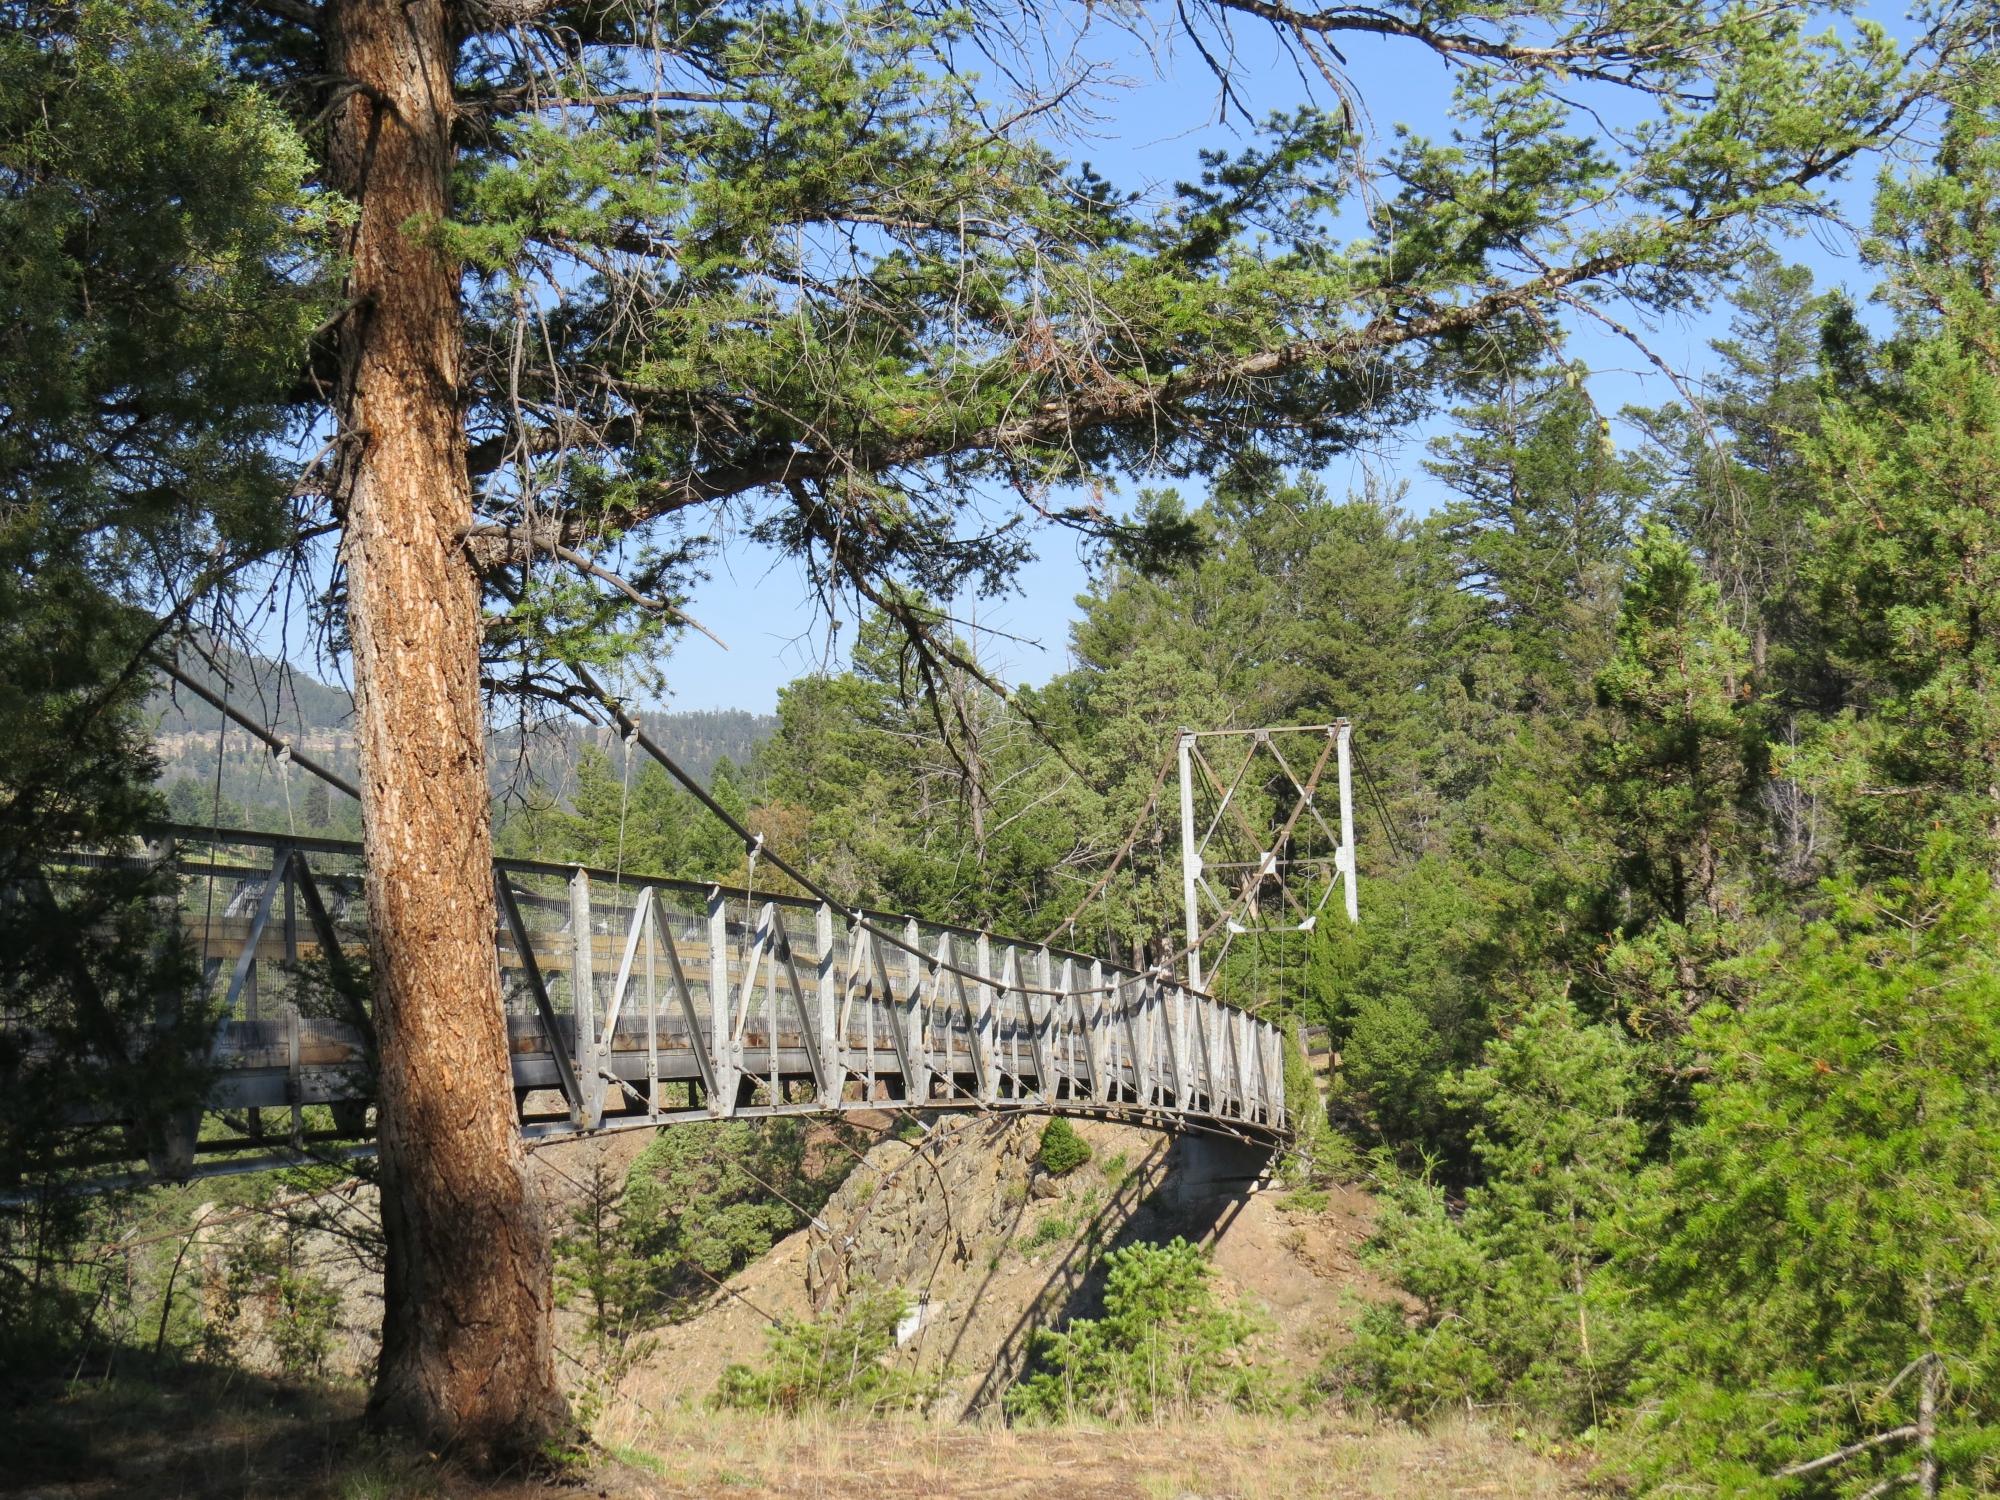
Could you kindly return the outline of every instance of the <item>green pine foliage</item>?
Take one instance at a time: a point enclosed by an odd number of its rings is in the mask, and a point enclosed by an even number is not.
[[[1065,1116],[1050,1117],[1043,1129],[1036,1154],[1036,1161],[1043,1171],[1056,1178],[1069,1175],[1091,1159],[1091,1149]]]
[[[935,1394],[936,1382],[892,1361],[897,1330],[906,1310],[901,1294],[865,1286],[852,1291],[842,1305],[817,1318],[781,1320],[768,1330],[766,1357],[757,1365],[732,1364],[725,1370],[713,1398],[717,1406],[762,1412],[796,1413],[818,1411],[871,1415],[925,1407]]]
[[[1368,1311],[1342,1367],[1358,1394],[1406,1415],[1421,1416],[1456,1406],[1509,1403],[1543,1421],[1582,1429],[1604,1419],[1622,1393],[1632,1335],[1602,1272],[1612,1250],[1611,1221],[1631,1190],[1645,1134],[1635,1113],[1637,1050],[1619,1027],[1588,1022],[1567,999],[1548,999],[1511,1020],[1477,1066],[1449,1080],[1446,1096],[1472,1120],[1468,1139],[1482,1177],[1454,1210],[1439,1183],[1414,1176],[1397,1183],[1373,1242],[1372,1256],[1419,1305],[1412,1315],[1399,1303],[1382,1303]]]
[[[1984,871],[1947,837],[1935,838],[1914,878],[1834,886],[1830,914],[1778,950],[1758,955],[1757,997],[1743,1014],[1715,1006],[1696,1019],[1695,1041],[1710,1065],[1696,1091],[1697,1119],[1677,1137],[1671,1158],[1628,1196],[1617,1229],[1621,1278],[1647,1312],[1629,1455],[1641,1477],[1731,1495],[1800,1493],[1770,1478],[1783,1469],[1916,1422],[1924,1381],[1911,1362],[1937,1360],[1940,1375],[1934,1458],[1943,1475],[1937,1494],[1972,1496],[2000,1488],[2000,1285],[1996,1285],[1993,1163],[2000,1146],[2000,904]],[[1876,1445],[1826,1472],[1814,1494],[1858,1496],[1920,1467],[1919,1443],[1909,1437]]]
[[[1357,1154],[1349,1137],[1335,1129],[1311,1061],[1304,1048],[1296,1023],[1286,1028],[1283,1039],[1286,1112],[1290,1138],[1277,1164],[1278,1177],[1292,1190],[1287,1203],[1299,1207],[1317,1195],[1322,1207],[1326,1198],[1322,1185],[1350,1180],[1358,1175]]]
[[[1992,278],[2000,249],[2000,86],[1990,65],[1977,70],[1952,112],[1933,170],[1882,184],[1869,253],[1886,274],[1881,297],[1897,315],[1897,331],[1878,348],[1860,350],[1832,388],[1807,459],[1826,502],[1815,518],[1809,571],[1832,636],[1830,665],[1843,684],[1843,709],[1808,744],[1798,770],[1838,802],[1848,849],[1866,867],[1907,875],[1938,822],[1960,829],[2000,871],[2000,626],[1991,607],[2000,583],[2000,322]]]
[[[1414,1155],[1442,1160],[1462,1153],[1463,1122],[1440,1092],[1453,1073],[1474,1063],[1490,1031],[1482,991],[1469,972],[1486,911],[1466,882],[1464,868],[1444,855],[1430,854],[1408,869],[1393,871],[1369,883],[1362,924],[1327,923],[1312,946],[1305,976],[1307,993],[1316,998],[1340,1061],[1333,1078],[1332,1110],[1363,1137]]]
[[[844,1127],[815,1147],[802,1121],[779,1119],[686,1125],[659,1133],[621,1179],[598,1164],[556,1239],[558,1295],[587,1315],[592,1336],[619,1347],[706,1299],[723,1280],[763,1254],[827,1203],[853,1164]]]
[[[1252,1359],[1252,1342],[1259,1326],[1250,1316],[1216,1304],[1209,1268],[1199,1248],[1178,1237],[1164,1245],[1138,1243],[1111,1252],[1106,1258],[1103,1317],[1071,1320],[1063,1331],[1038,1331],[1031,1348],[1031,1373],[1006,1394],[1007,1413],[1019,1421],[1053,1422],[1085,1417],[1140,1422],[1192,1415],[1220,1408],[1268,1412],[1284,1405],[1284,1393],[1270,1372]]]
[[[1464,1141],[1468,1158],[1394,1183],[1373,1254],[1414,1303],[1373,1308],[1340,1369],[1353,1393],[1406,1413],[1498,1403],[1559,1431],[1596,1433],[1612,1473],[1647,1494],[1976,1495],[1994,1489],[2000,1426],[1991,1404],[1993,1227],[1987,1169],[1996,1147],[1993,831],[1989,540],[1995,201],[2000,195],[1989,70],[1974,69],[1954,109],[1933,170],[1883,187],[1874,252],[1898,326],[1879,347],[1802,276],[1764,260],[1748,266],[1706,449],[1696,452],[1686,413],[1648,414],[1662,487],[1655,520],[1637,536],[1581,734],[1525,715],[1469,806],[1482,815],[1456,920],[1406,919],[1403,937],[1359,931],[1322,944],[1320,985],[1353,1027],[1356,1077],[1399,1050],[1358,1024],[1413,972],[1432,995],[1447,976],[1479,994],[1491,1034],[1473,1067],[1415,1055],[1406,1072],[1462,1113],[1431,1136]],[[1372,1127],[1423,1140],[1418,1124],[1375,1113]],[[1420,1020],[1390,1034],[1428,1043]]]
[[[1723,615],[1718,587],[1702,573],[1687,545],[1656,523],[1648,526],[1633,549],[1612,656],[1596,680],[1599,705],[1607,711],[1585,754],[1589,807],[1613,855],[1603,901],[1607,941],[1583,972],[1606,1012],[1618,1015],[1635,1035],[1669,1044],[1686,1032],[1687,1018],[1727,983],[1717,971],[1732,955],[1754,945],[1760,930],[1751,919],[1753,841],[1764,831],[1753,789],[1761,722],[1749,697],[1747,643]]]
[[[519,804],[501,807],[495,844],[505,854],[576,862],[601,868],[692,880],[732,879],[742,855],[739,840],[642,752],[618,747],[618,760],[588,745],[578,753],[574,789],[566,803],[538,786]],[[734,795],[726,760],[715,773],[717,795],[740,815],[746,810],[742,797]]]
[[[324,214],[303,182],[301,142],[268,103],[228,79],[191,6],[143,2],[9,6],[0,27],[0,530],[0,1015],[0,1176],[33,1201],[0,1217],[0,1331],[9,1363],[42,1358],[92,1327],[93,1310],[111,1291],[89,1266],[64,1275],[69,1245],[102,1215],[73,1194],[78,1119],[100,1111],[137,1117],[127,1150],[153,1153],[202,1095],[207,1019],[194,1007],[162,1017],[161,995],[189,990],[193,963],[164,919],[176,898],[175,882],[146,867],[83,868],[62,857],[77,850],[121,850],[161,808],[140,708],[149,685],[139,659],[168,603],[216,581],[222,565],[273,544],[285,531],[282,389],[297,369],[322,293],[303,253]]]
[[[1602,631],[1591,627],[1602,620],[1615,591],[1632,521],[1644,491],[1644,473],[1609,440],[1605,420],[1591,402],[1577,366],[1507,378],[1490,400],[1459,408],[1456,433],[1434,443],[1429,469],[1459,495],[1435,519],[1479,608],[1479,621],[1497,659],[1485,666],[1494,692],[1504,682],[1515,705],[1554,708],[1571,703],[1588,684],[1601,659]]]
[[[1601,818],[1620,840],[1617,874],[1629,926],[1662,920],[1678,923],[1718,911],[1737,835],[1748,772],[1742,686],[1747,667],[1746,642],[1722,617],[1716,586],[1703,577],[1688,549],[1659,526],[1649,526],[1634,549],[1623,596],[1614,653],[1595,681],[1600,704],[1612,712],[1612,724],[1592,753],[1589,769],[1601,800]]]
[[[879,608],[922,647],[906,664],[919,696],[955,717],[951,622],[930,604],[1003,587],[1033,553],[1033,522],[1046,516],[1146,565],[1188,557],[1195,533],[1171,513],[1123,518],[1102,502],[1111,486],[1223,472],[1259,445],[1288,467],[1311,469],[1427,409],[1442,386],[1541,357],[1560,298],[1615,290],[1646,309],[1673,307],[1736,263],[1757,234],[1811,219],[1821,183],[1900,122],[1937,49],[1950,53],[1979,20],[1947,6],[1931,48],[1907,60],[1877,25],[1821,26],[1818,6],[1774,14],[1719,1],[1559,18],[1534,2],[1441,11],[1405,1],[1299,26],[1361,32],[1391,56],[1454,62],[1444,131],[1364,131],[1347,99],[1246,117],[1240,147],[1206,154],[1187,182],[1136,192],[1056,153],[1073,79],[983,11],[874,0],[830,7],[729,2],[691,18],[668,6],[463,16],[449,46],[458,172],[448,221],[426,228],[463,260],[467,455],[484,542],[504,553],[500,529],[546,519],[572,551],[627,581],[508,555],[523,596],[490,636],[525,698],[560,660],[644,662],[722,537],[742,529],[794,559],[848,628]],[[336,73],[317,11],[217,0],[229,63],[318,143]],[[1162,18],[1207,56],[1226,57],[1230,7]],[[1048,22],[1089,56],[1102,16],[1079,5]],[[1554,25],[1560,45],[1518,45]]]

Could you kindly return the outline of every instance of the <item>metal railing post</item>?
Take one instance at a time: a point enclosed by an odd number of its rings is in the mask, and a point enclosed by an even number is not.
[[[571,979],[575,1069],[580,1087],[583,1129],[596,1129],[602,1122],[604,1089],[602,1062],[595,1032],[594,941],[591,926],[590,880],[586,871],[579,866],[572,875],[569,886],[572,934]]]
[[[832,907],[821,901],[815,911],[815,933],[818,949],[817,990],[820,1051],[826,1082],[821,1094],[821,1105],[830,1109],[837,1106],[844,1092],[845,1072],[842,1051],[844,1040],[837,1033],[838,1014],[835,922]]]
[[[733,1053],[733,989],[729,963],[726,899],[719,885],[710,889],[708,916],[708,984],[711,1018],[709,1046],[714,1084],[706,1105],[712,1117],[733,1114],[739,1078]],[[694,1040],[697,1046],[701,1045],[698,1035]]]

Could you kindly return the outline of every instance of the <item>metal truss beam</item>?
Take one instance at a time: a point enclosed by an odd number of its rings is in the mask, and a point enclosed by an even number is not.
[[[534,1137],[703,1119],[892,1108],[1085,1112],[1170,1128],[1212,1130],[1271,1142],[1286,1133],[1279,1035],[1274,1025],[1185,986],[1163,971],[1141,971],[968,930],[906,920],[891,943],[881,922],[839,921],[828,904],[709,888],[703,898],[673,881],[593,879],[594,871],[496,861],[500,963],[524,1009],[507,1015],[511,1064],[525,1128]],[[240,937],[214,1038],[210,1112],[292,1109],[328,1103],[359,1134],[371,1096],[373,1044],[350,962],[365,940],[333,918],[322,891],[355,880],[357,845],[187,830],[175,865],[193,879],[219,867],[213,846],[267,851],[263,862],[229,866],[255,913],[227,919]],[[324,968],[348,1007],[338,1019],[283,1003],[277,1022],[243,1013],[259,957],[296,957],[295,925],[271,920],[298,895]],[[531,1096],[553,1092],[563,1101],[560,1128],[537,1122]],[[261,984],[304,984],[311,960],[281,966]],[[570,1003],[561,1008],[545,976],[567,971]]]

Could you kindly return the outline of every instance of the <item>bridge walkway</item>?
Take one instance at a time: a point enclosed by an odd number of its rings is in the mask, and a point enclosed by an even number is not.
[[[814,900],[533,860],[497,859],[494,868],[500,918],[495,938],[522,1129],[532,1137],[760,1115],[891,1108],[1071,1111],[1268,1142],[1286,1134],[1282,1040],[1275,1024],[1153,972],[970,928],[834,907]],[[201,962],[200,993],[172,999],[215,1009],[208,1112],[247,1118],[260,1141],[267,1110],[289,1113],[275,1139],[303,1142],[305,1108],[332,1105],[336,1138],[362,1134],[373,1085],[362,964],[367,947],[360,844],[340,840],[164,826],[148,854],[179,872],[179,919]],[[157,1154],[156,1169],[185,1175],[198,1154],[243,1148],[243,1138],[205,1142],[197,1120],[183,1120]]]

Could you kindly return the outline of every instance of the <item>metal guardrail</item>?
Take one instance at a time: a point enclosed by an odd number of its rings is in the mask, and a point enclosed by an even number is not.
[[[1286,1134],[1282,1042],[1277,1026],[1159,974],[960,926],[834,908],[825,902],[542,861],[498,858],[493,865],[499,918],[496,942],[523,1131],[534,1137],[690,1121],[844,1110],[1006,1109],[1097,1114],[1270,1141]],[[353,966],[366,949],[360,844],[331,839],[164,825],[148,858],[171,861],[182,876],[181,921],[201,958],[202,1000],[217,1006],[210,1111],[248,1112],[261,1139],[263,1110],[290,1111],[290,1140],[300,1142],[306,1105],[333,1105],[337,1136],[362,1134],[372,1089],[369,1020]],[[171,1176],[191,1169],[199,1132],[189,1120],[154,1165]]]

